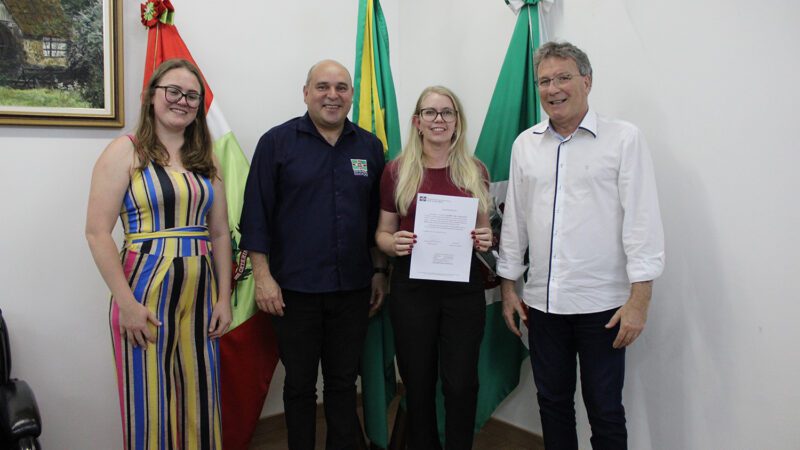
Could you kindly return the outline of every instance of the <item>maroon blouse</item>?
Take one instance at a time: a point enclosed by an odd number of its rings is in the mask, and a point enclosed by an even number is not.
[[[453,184],[450,177],[449,168],[439,168],[433,169],[425,168],[421,185],[418,193],[471,197],[473,196],[470,192],[461,189]],[[382,210],[393,213],[397,213],[395,201],[395,190],[397,183],[397,177],[399,166],[397,159],[387,164],[382,175],[380,188],[381,198],[380,206]],[[406,216],[400,216],[399,230],[414,231],[414,227],[416,207],[416,196],[408,209]],[[489,182],[488,172],[483,164],[479,164],[483,179],[488,187]]]

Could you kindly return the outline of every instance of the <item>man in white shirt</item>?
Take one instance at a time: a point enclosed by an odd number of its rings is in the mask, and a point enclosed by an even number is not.
[[[572,44],[549,42],[538,49],[533,59],[542,105],[549,118],[520,134],[513,145],[498,264],[506,322],[510,330],[519,335],[515,313],[528,323],[531,359],[546,449],[578,449],[573,396],[576,388],[576,359],[580,360],[582,392],[592,430],[593,449],[622,449],[628,447],[625,414],[621,399],[624,379],[625,347],[633,343],[644,329],[654,280],[662,273],[664,264],[663,234],[651,157],[641,132],[631,123],[599,116],[589,108],[588,97],[592,84],[592,70],[587,55]],[[528,271],[521,300],[513,286]]]

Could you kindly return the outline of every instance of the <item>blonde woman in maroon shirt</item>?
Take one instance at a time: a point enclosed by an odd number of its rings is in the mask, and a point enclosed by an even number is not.
[[[437,380],[441,377],[446,410],[445,449],[467,449],[472,447],[478,388],[477,365],[485,318],[485,301],[482,277],[473,251],[469,282],[459,282],[409,279],[410,256],[416,241],[414,226],[417,193],[424,193],[478,198],[479,204],[475,228],[471,233],[475,250],[485,251],[491,246],[492,235],[487,214],[491,201],[488,191],[488,173],[482,163],[471,155],[465,143],[466,123],[460,102],[453,92],[441,85],[425,88],[417,101],[408,140],[401,155],[386,166],[381,181],[381,208],[376,240],[379,247],[385,254],[395,257],[389,309],[394,331],[399,369],[406,391],[408,417],[407,440],[409,449],[440,449],[435,410],[435,389]]]

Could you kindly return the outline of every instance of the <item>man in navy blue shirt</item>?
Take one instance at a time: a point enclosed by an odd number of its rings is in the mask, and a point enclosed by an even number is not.
[[[351,107],[354,90],[349,72],[338,62],[327,60],[315,64],[309,72],[303,92],[308,112],[270,130],[262,136],[256,148],[246,186],[241,221],[241,247],[250,253],[256,285],[255,299],[260,309],[272,315],[281,358],[286,370],[283,396],[290,449],[314,449],[315,438],[316,385],[318,369],[321,360],[324,384],[324,403],[327,425],[326,449],[355,448],[358,432],[355,383],[369,316],[381,306],[386,284],[386,260],[374,247],[374,236],[379,210],[379,183],[384,166],[383,146],[375,136],[353,124],[346,117]]]

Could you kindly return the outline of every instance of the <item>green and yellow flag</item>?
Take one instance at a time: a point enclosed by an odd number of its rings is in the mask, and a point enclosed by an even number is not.
[[[392,159],[400,153],[401,149],[399,125],[395,92],[390,65],[388,31],[379,0],[360,0],[356,49],[356,61],[354,86],[355,92],[353,107],[353,122],[376,135],[382,142],[388,159]]]
[[[354,88],[353,122],[376,135],[382,142],[387,160],[396,157],[401,151],[399,124],[394,86],[390,65],[388,32],[379,0],[360,0],[359,5]],[[389,434],[387,426],[388,407],[396,393],[396,384],[394,358],[395,354],[393,333],[386,304],[392,299],[387,298],[383,308],[370,321],[361,366],[361,384],[366,434],[371,444],[383,448],[389,447]]]

